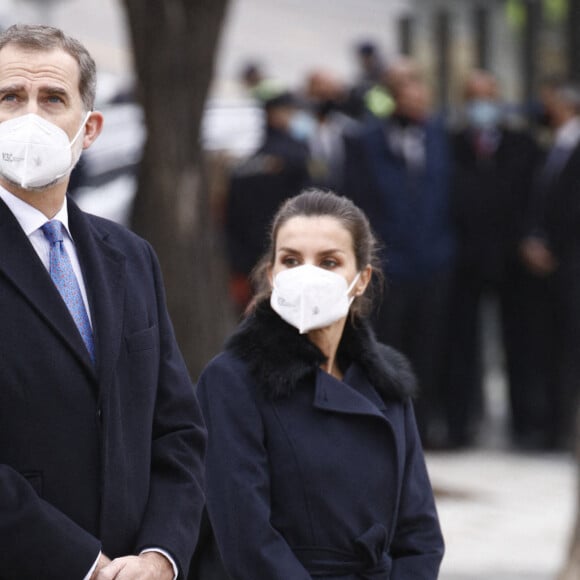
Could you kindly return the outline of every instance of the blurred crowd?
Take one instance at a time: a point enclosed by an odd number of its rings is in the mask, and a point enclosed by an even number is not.
[[[256,151],[236,164],[229,175],[224,220],[231,277],[230,293],[241,314],[252,296],[250,273],[264,250],[269,222],[282,201],[309,186],[326,188],[351,198],[364,210],[383,245],[384,282],[373,318],[378,338],[407,354],[419,379],[421,391],[415,406],[425,448],[457,449],[476,445],[485,413],[483,338],[484,303],[492,299],[498,306],[503,363],[507,381],[511,445],[528,450],[568,449],[572,447],[580,368],[580,88],[565,78],[544,78],[533,109],[514,116],[514,106],[503,101],[500,84],[491,72],[472,69],[463,81],[460,107],[452,116],[434,108],[430,84],[417,62],[407,57],[383,58],[375,44],[365,41],[355,48],[360,75],[347,81],[324,69],[314,69],[299,87],[283,87],[252,62],[243,67],[239,78],[250,96],[263,108],[265,123],[261,144]]]

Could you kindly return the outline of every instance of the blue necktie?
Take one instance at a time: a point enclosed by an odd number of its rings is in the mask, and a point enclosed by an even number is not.
[[[42,229],[45,236],[50,243],[50,274],[52,279],[68,308],[75,322],[94,364],[95,357],[92,330],[82,297],[78,281],[73,270],[70,259],[63,244],[62,225],[60,221],[53,220],[43,224]]]

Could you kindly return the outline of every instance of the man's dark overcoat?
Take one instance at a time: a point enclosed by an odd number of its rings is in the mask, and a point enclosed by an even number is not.
[[[178,350],[166,309],[159,267],[150,245],[117,224],[83,213],[69,200],[69,223],[85,279],[94,332],[97,362],[94,368],[72,318],[36,252],[10,210],[0,200],[0,577],[4,580],[80,580],[87,574],[100,549],[111,558],[137,553],[150,545],[166,550],[183,570],[187,569],[195,543],[203,501],[203,459],[206,433],[184,362]]]
[[[551,325],[544,331],[549,340],[544,342],[552,374],[552,383],[547,383],[547,401],[543,406],[548,410],[546,419],[549,436],[549,445],[568,449],[573,445],[575,426],[575,411],[580,390],[580,290],[580,143],[566,152],[554,168],[550,167],[549,155],[543,169],[538,175],[534,192],[529,226],[531,233],[543,236],[557,263],[556,271],[546,278],[550,284],[550,302],[547,306],[553,313]]]

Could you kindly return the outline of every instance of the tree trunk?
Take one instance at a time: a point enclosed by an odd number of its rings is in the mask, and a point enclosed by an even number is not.
[[[212,78],[215,54],[228,0],[124,0],[132,39],[139,94],[144,110],[148,136],[141,165],[138,190],[133,209],[133,229],[152,243],[159,257],[167,291],[167,301],[178,341],[194,381],[205,364],[219,349],[232,323],[232,311],[227,294],[226,272],[219,234],[210,215],[210,202],[199,138],[204,105]]]

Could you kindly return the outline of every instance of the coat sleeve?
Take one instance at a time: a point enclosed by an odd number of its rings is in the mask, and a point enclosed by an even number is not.
[[[18,578],[22,580],[38,579],[40,573],[45,580],[59,580],[63,578],[83,578],[89,571],[98,556],[101,545],[99,541],[50,504],[40,498],[32,486],[23,476],[7,465],[0,465],[0,578]]]
[[[178,566],[180,579],[187,571],[197,540],[204,502],[204,460],[207,434],[198,402],[185,364],[179,350],[165,304],[165,295],[158,263],[153,251],[149,249],[151,256],[156,284],[159,318],[160,354],[159,373],[153,423],[153,437],[151,451],[151,469],[149,499],[136,543],[136,553],[148,548],[161,548],[170,554]]]
[[[312,580],[310,576],[294,555],[286,541],[272,525],[270,519],[270,485],[267,445],[262,418],[251,384],[241,365],[232,365],[230,359],[222,355],[210,363],[202,375],[198,387],[198,393],[209,433],[206,467],[207,479],[207,503],[209,516],[225,567],[232,580],[255,580],[260,577],[272,580]]]
[[[405,416],[405,435],[406,453],[404,475],[401,492],[400,505],[395,533],[391,546],[393,565],[391,580],[407,580],[411,578],[418,580],[433,580],[437,578],[440,564],[444,553],[444,543],[436,509],[433,493],[427,470],[416,424],[412,403],[406,402]]]

